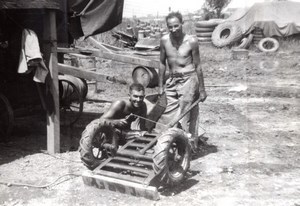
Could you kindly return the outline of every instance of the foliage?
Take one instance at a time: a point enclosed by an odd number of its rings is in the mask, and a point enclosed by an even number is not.
[[[205,0],[205,3],[203,5],[203,9],[206,13],[207,15],[212,16],[217,18],[221,18],[222,17],[221,14],[222,9],[226,7],[231,1],[232,0]]]

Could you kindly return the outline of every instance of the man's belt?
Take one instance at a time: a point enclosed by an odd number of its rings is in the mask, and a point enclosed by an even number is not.
[[[174,78],[179,77],[183,77],[187,75],[189,75],[195,73],[195,70],[191,71],[185,72],[180,72],[172,73],[171,72],[170,77]]]

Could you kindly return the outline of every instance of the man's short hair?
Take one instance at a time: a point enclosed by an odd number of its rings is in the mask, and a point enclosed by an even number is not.
[[[134,83],[130,85],[129,89],[130,93],[132,90],[140,91],[144,91],[145,93],[145,89],[143,85],[139,83]]]
[[[170,12],[166,17],[165,19],[167,23],[168,19],[170,19],[174,17],[178,18],[181,24],[182,22],[183,24],[183,19],[182,14],[178,11],[176,12]]]

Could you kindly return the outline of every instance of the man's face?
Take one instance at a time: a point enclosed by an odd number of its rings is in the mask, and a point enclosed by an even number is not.
[[[133,106],[133,107],[138,108],[142,106],[145,95],[145,92],[143,91],[132,90],[129,94],[130,97],[129,98],[130,101]]]
[[[176,17],[172,17],[167,20],[167,26],[169,31],[173,36],[177,37],[181,35],[182,33],[182,24],[178,18]]]

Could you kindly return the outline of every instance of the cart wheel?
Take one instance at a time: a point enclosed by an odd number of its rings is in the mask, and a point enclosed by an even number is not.
[[[0,138],[2,141],[6,141],[10,136],[13,128],[14,122],[14,117],[13,110],[8,100],[4,95],[0,93]]]
[[[106,120],[96,119],[87,125],[81,136],[79,151],[80,153],[81,159],[86,167],[92,170],[98,166],[106,159],[110,156],[114,156],[118,148],[118,136],[112,126]]]
[[[68,80],[64,79],[60,80],[59,79],[60,103],[60,119],[61,125],[70,126],[72,126],[80,117],[82,113],[83,109],[83,100],[81,95],[79,91],[73,83]]]
[[[155,152],[153,158],[153,167],[154,171],[158,176],[161,182],[172,185],[180,183],[183,180],[186,173],[189,168],[190,164],[191,150],[190,146],[188,142],[188,138],[183,130],[176,128],[171,128],[165,132],[159,137],[156,145],[154,148]]]

